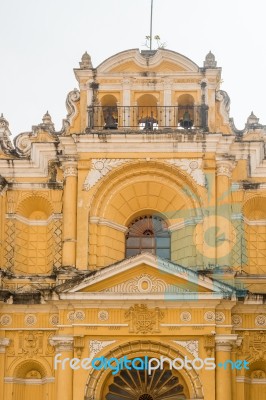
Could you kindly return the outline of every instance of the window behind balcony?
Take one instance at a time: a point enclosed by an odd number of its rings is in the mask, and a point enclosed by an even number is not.
[[[146,215],[136,218],[129,226],[128,231],[126,237],[126,258],[145,252],[154,254],[166,259],[170,259],[170,235],[165,221],[161,217],[157,216]]]

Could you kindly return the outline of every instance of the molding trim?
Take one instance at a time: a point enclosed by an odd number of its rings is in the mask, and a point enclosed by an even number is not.
[[[184,227],[191,226],[195,226],[199,223],[202,223],[203,221],[202,217],[198,216],[200,217],[193,217],[189,219],[179,222],[168,227],[168,229],[171,233],[172,232],[183,229]]]
[[[266,379],[254,379],[253,377],[253,379],[243,376],[237,376],[236,378],[236,382],[239,383],[257,384],[259,384],[266,385]]]
[[[31,378],[26,379],[20,378],[8,377],[4,377],[4,382],[10,384],[15,384],[34,385],[41,385],[49,383],[53,383],[55,382],[55,378],[53,377],[47,377],[40,379],[29,379]]]
[[[127,232],[128,228],[125,226],[103,218],[94,216],[96,217],[91,216],[89,220],[90,223],[93,224],[104,226],[106,226],[114,229],[124,233]]]
[[[14,219],[25,224],[29,226],[47,226],[48,224],[54,220],[59,220],[63,218],[63,214],[61,213],[55,213],[51,215],[48,219],[44,220],[39,220],[29,219],[18,214],[15,214],[9,213],[7,214],[6,215],[6,219]]]

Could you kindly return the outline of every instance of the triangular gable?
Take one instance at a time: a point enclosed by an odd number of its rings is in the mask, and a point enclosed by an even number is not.
[[[148,295],[152,297],[157,295],[167,297],[167,296],[176,298],[183,297],[193,298],[201,295],[206,298],[210,295],[214,298],[221,298],[225,295],[229,297],[234,293],[234,289],[227,285],[207,277],[197,272],[148,253],[143,253],[134,257],[127,259],[91,273],[78,282],[67,282],[67,285],[62,285],[58,290],[61,294],[66,293],[74,298],[79,294],[84,298],[88,296],[96,293],[103,296],[118,295],[124,294],[141,296]]]

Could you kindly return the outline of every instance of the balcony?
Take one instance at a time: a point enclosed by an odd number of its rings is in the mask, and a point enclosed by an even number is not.
[[[88,110],[88,128],[94,130],[110,130],[115,131],[132,130],[148,132],[154,131],[154,132],[168,129],[190,131],[196,130],[200,129],[206,131],[208,130],[208,106],[203,104],[199,106],[127,106],[91,106]]]

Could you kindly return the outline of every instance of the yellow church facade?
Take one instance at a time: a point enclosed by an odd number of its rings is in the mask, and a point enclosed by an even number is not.
[[[50,114],[46,112],[41,123],[11,141],[8,121],[2,114],[0,124],[0,400],[25,400],[32,397],[38,400],[215,400],[260,400],[266,396],[266,164],[265,156],[266,128],[252,112],[243,130],[237,130],[230,115],[230,97],[220,88],[221,72],[212,53],[208,53],[201,68],[182,54],[164,49],[142,51],[131,49],[112,56],[95,68],[86,52],[74,72],[79,86],[68,94],[66,102],[67,112],[61,131],[56,132]]]

